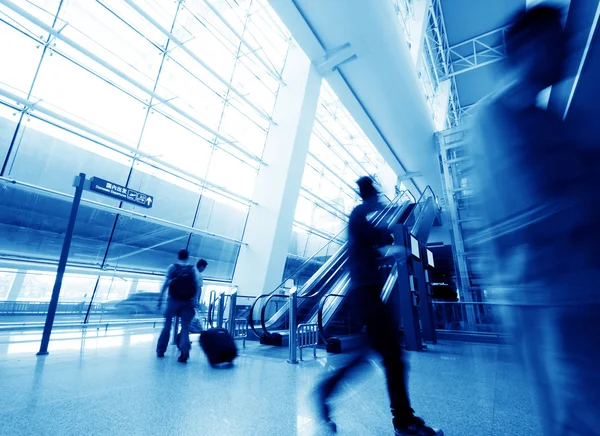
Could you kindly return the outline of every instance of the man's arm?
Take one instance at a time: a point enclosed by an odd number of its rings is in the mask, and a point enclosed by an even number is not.
[[[195,302],[196,308],[200,308],[200,302],[202,293],[203,283],[203,276],[196,270],[195,276],[196,276],[197,291],[195,299]]]
[[[166,275],[165,280],[161,288],[158,301],[158,308],[160,308],[164,299],[164,295],[170,283],[174,267],[172,264],[168,269]]]
[[[350,217],[349,228],[350,226],[350,231],[356,240],[363,245],[368,245],[378,247],[383,247],[392,244],[394,241],[391,230],[384,228],[377,228],[370,223],[362,213],[353,212]]]

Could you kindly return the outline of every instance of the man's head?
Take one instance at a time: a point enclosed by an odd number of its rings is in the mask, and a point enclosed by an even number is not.
[[[187,249],[183,249],[178,252],[178,260],[183,261],[187,261],[189,258],[189,253]]]
[[[360,197],[365,201],[370,199],[377,198],[379,194],[378,190],[375,188],[373,180],[371,177],[366,176],[361,178],[355,183],[357,183],[359,190]]]
[[[202,273],[206,268],[208,264],[206,260],[202,259],[201,259],[197,262],[196,266],[199,272]]]
[[[531,87],[534,91],[538,92],[560,81],[563,77],[565,60],[567,48],[567,39],[561,23],[562,17],[562,11],[558,8],[550,6],[539,5],[518,14],[514,17],[512,26],[506,33],[507,65],[510,71],[514,73],[518,81]]]

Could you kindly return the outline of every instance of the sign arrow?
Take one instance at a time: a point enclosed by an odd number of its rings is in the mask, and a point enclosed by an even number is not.
[[[146,203],[148,206],[149,207],[151,206],[153,201],[151,197],[148,197],[146,201]]]

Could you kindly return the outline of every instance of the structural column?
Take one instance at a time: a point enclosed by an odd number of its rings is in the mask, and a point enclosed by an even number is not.
[[[318,101],[321,82],[321,77],[309,59],[299,47],[291,46],[289,52],[283,74],[284,85],[280,88],[273,116],[274,123],[271,128],[266,143],[263,160],[267,165],[260,168],[252,200],[259,204],[251,206],[243,240],[248,245],[242,246],[233,279],[233,283],[238,286],[242,295],[257,295],[272,291],[282,280],[302,178]]]

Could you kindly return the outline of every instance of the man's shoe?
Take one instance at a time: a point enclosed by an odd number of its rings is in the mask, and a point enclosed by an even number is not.
[[[444,434],[442,430],[436,429],[426,426],[423,420],[418,417],[414,417],[413,421],[410,425],[406,426],[395,426],[395,435],[398,436],[443,436]]]
[[[162,358],[165,357],[165,353],[163,352],[157,352],[157,356],[158,358]]]
[[[189,353],[186,353],[182,352],[179,357],[178,360],[178,362],[182,363],[186,363],[189,358]]]

